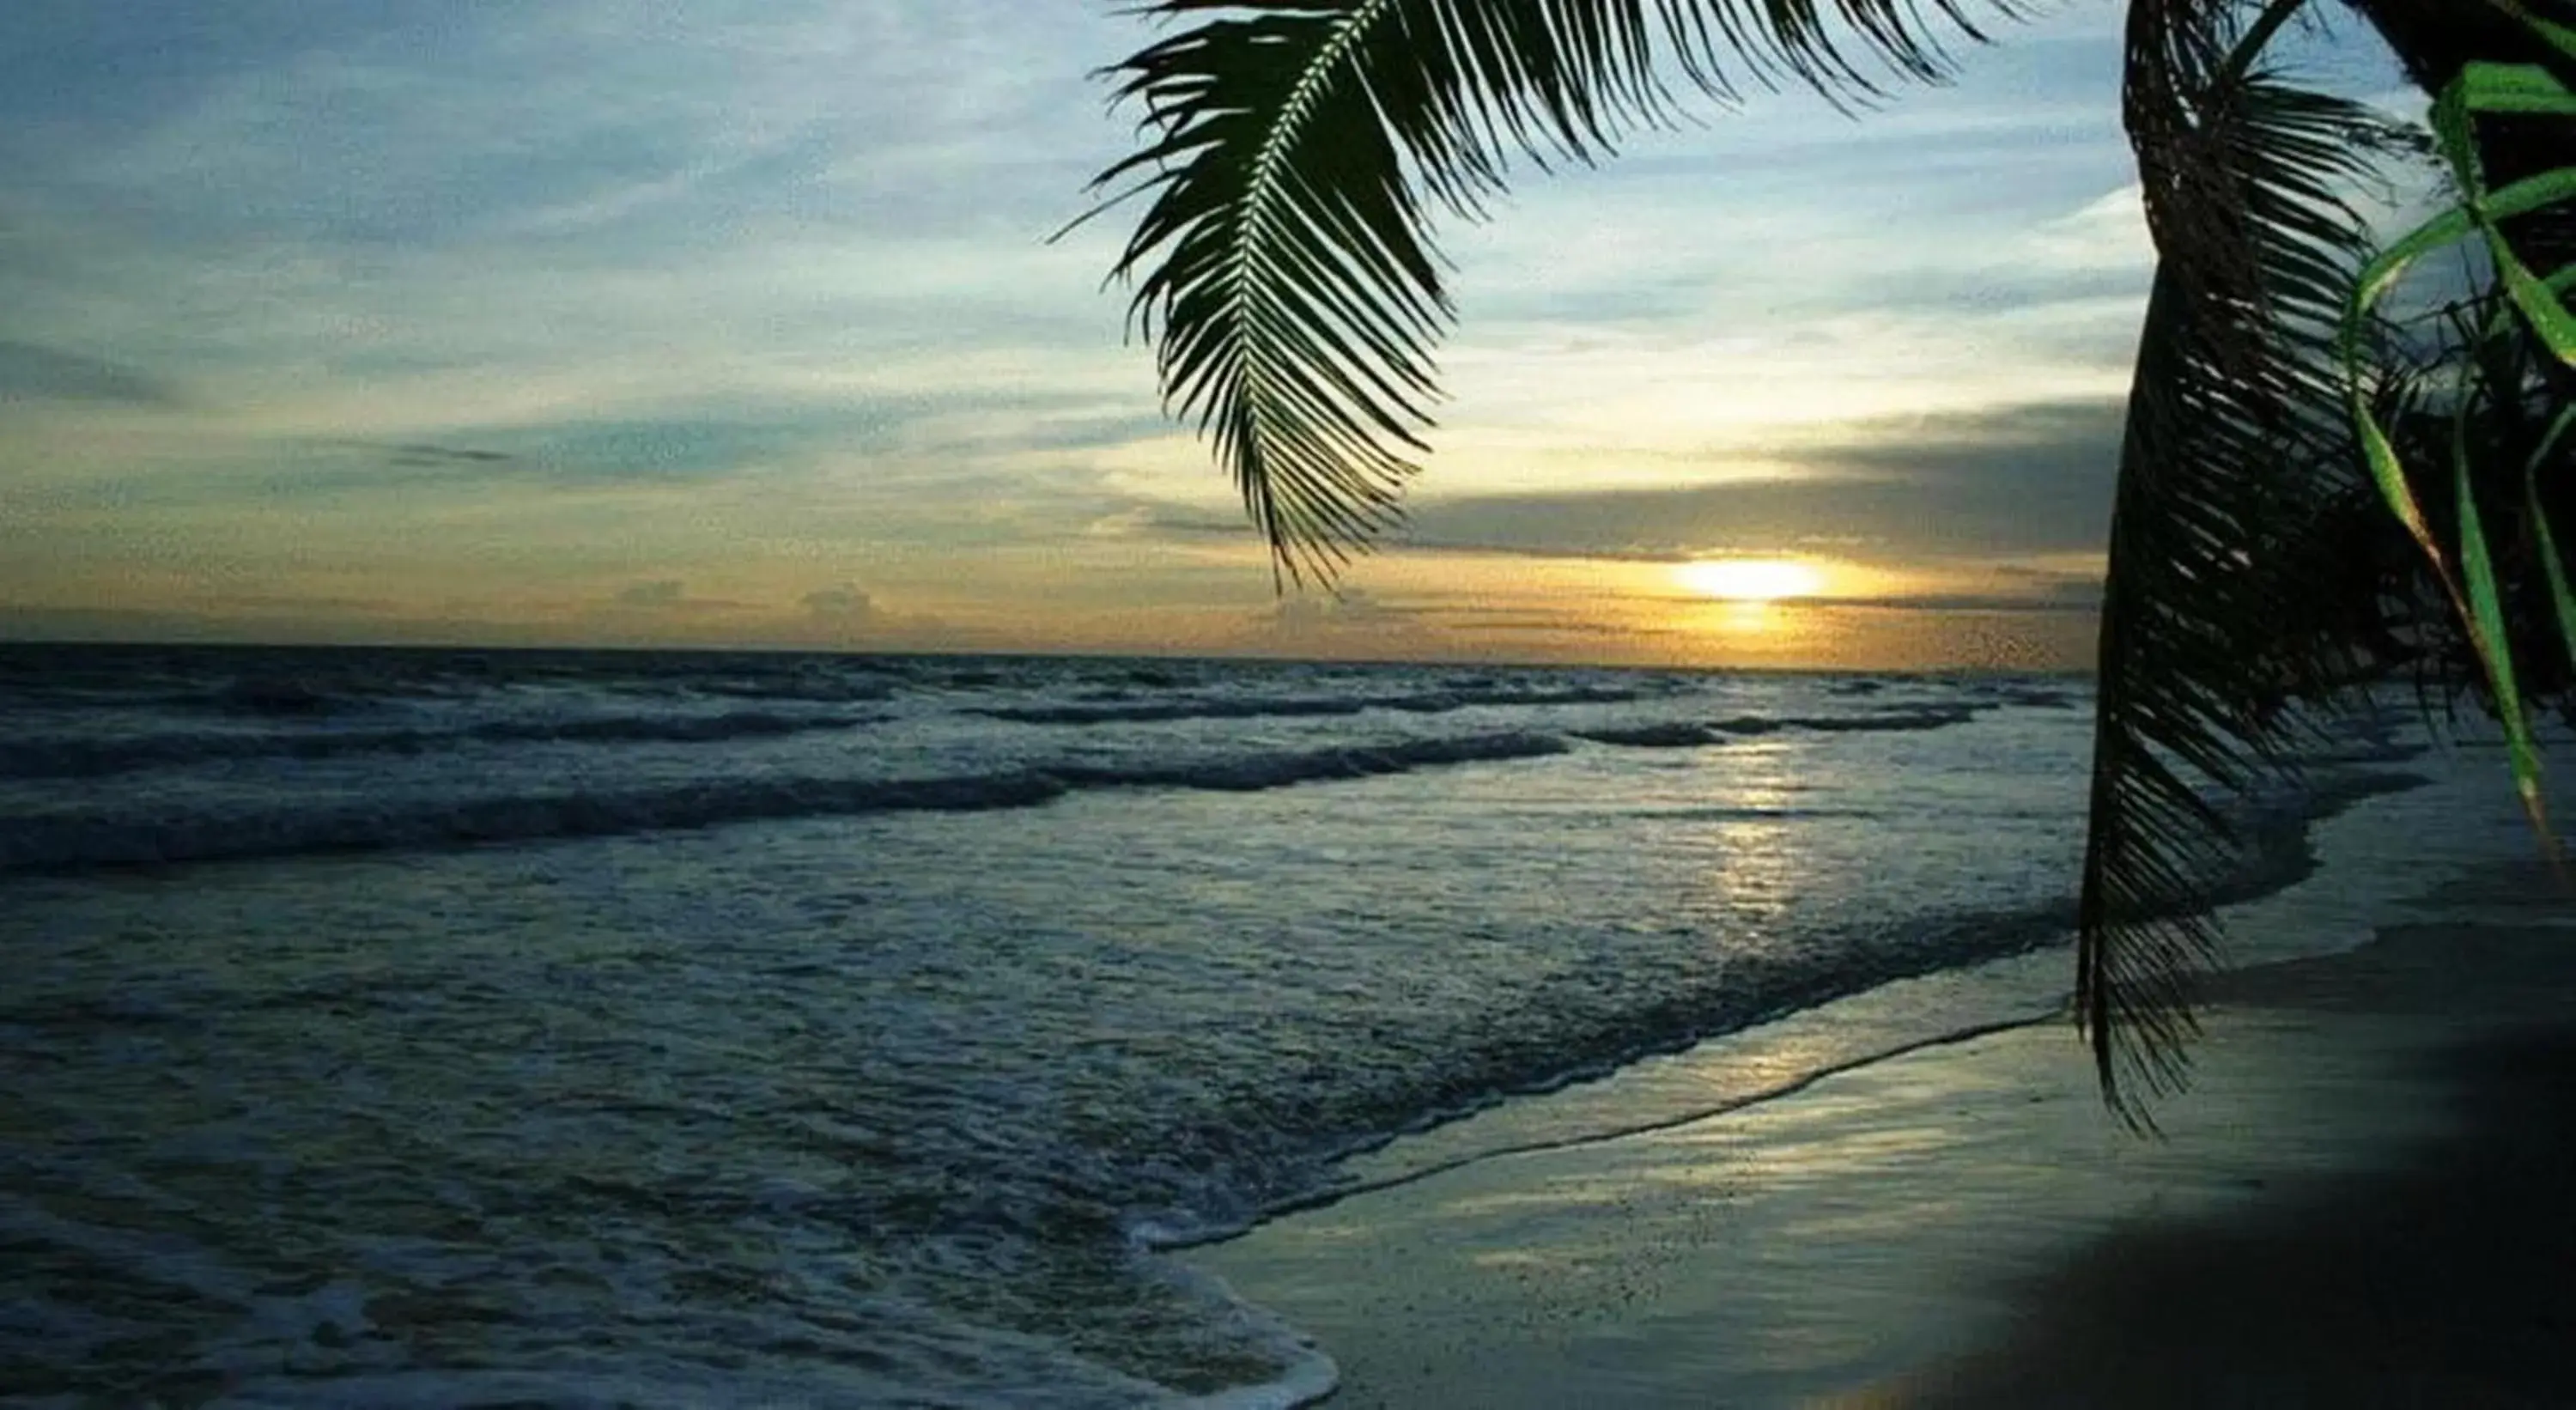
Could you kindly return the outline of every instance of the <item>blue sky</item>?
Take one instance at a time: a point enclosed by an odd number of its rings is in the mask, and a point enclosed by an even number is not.
[[[1464,322],[1442,357],[1449,395],[1409,531],[1350,574],[1341,597],[1281,601],[1207,451],[1161,416],[1147,352],[1123,339],[1123,296],[1100,284],[1124,228],[1116,215],[1048,244],[1131,134],[1089,73],[1148,39],[1144,22],[1077,0],[388,0],[362,5],[14,0],[0,14],[0,634],[1265,652],[1718,662],[2068,660],[2080,652],[2148,253],[2116,110],[2118,7],[2073,2],[1967,55],[1962,79],[1853,121],[1795,94],[1640,141],[1605,169],[1525,180],[1488,225],[1445,230]],[[1734,554],[1812,558],[1842,606],[1759,608],[1696,601],[1672,582],[1674,561]]]

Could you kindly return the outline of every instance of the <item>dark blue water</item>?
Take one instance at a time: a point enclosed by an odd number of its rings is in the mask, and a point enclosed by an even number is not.
[[[0,647],[0,1388],[14,1403],[1031,1405],[1282,1404],[1316,1372],[1290,1336],[1153,1255],[1334,1187],[1340,1158],[1479,1105],[1886,982],[2062,941],[2077,858],[2090,699],[2081,682],[1040,659]],[[2251,832],[2247,888],[2304,871],[2304,809],[2284,805]],[[2365,793],[2405,754],[2363,729],[2328,774]]]

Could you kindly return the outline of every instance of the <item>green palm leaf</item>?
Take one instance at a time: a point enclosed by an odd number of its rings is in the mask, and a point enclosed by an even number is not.
[[[1152,197],[1115,269],[1136,282],[1132,312],[1156,347],[1165,397],[1207,435],[1289,576],[1329,578],[1350,552],[1395,520],[1437,397],[1432,349],[1453,315],[1428,227],[1435,210],[1472,218],[1503,182],[1509,160],[1592,162],[1634,128],[1671,121],[1678,84],[1724,100],[1751,83],[1803,82],[1839,99],[1867,101],[1884,77],[1931,79],[1947,73],[1944,36],[1980,37],[1958,0],[1393,0],[1157,0],[1153,14],[1212,17],[1145,49],[1111,70],[1120,98],[1143,106],[1144,147],[1102,174],[1094,188]],[[2001,14],[2016,0],[1975,0]]]

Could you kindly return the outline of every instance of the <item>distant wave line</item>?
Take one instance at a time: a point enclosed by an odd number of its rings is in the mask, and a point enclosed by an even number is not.
[[[1162,701],[976,707],[968,713],[1015,723],[1074,726],[1107,723],[1146,723],[1198,719],[1231,719],[1355,715],[1376,709],[1418,714],[1446,713],[1480,706],[1509,707],[1628,703],[1640,698],[1634,690],[1578,686],[1561,690],[1519,691],[1438,691],[1376,696],[1294,696],[1229,699],[1207,697]]]
[[[903,812],[980,811],[1037,806],[1083,790],[1144,789],[1245,792],[1468,763],[1531,759],[1568,753],[1580,742],[1616,748],[1691,748],[1722,744],[1730,736],[1799,729],[1832,733],[1942,728],[1974,719],[1983,706],[1838,716],[1745,717],[1712,723],[1674,722],[1547,733],[1526,730],[1214,757],[1167,765],[1047,762],[1001,772],[897,779],[778,778],[701,783],[624,793],[559,792],[473,799],[407,811],[222,814],[177,819],[39,818],[0,827],[0,872],[63,871],[612,836],[802,818]],[[312,757],[430,749],[461,741],[696,742],[854,728],[883,718],[734,712],[726,715],[493,721],[452,730],[355,731],[231,736],[148,736],[65,752],[34,744],[0,746],[0,778],[86,777],[221,758]]]
[[[1163,788],[1229,792],[1262,791],[1304,783],[1395,774],[1426,767],[1560,755],[1572,747],[1563,739],[1545,734],[1507,733],[1243,756],[1164,766],[1053,765],[999,773],[895,780],[799,779],[703,784],[625,793],[567,793],[479,799],[410,811],[208,816],[184,822],[52,821],[0,830],[0,871],[57,871],[370,852],[623,835],[751,822],[898,812],[985,811],[1041,805],[1082,790]]]
[[[93,739],[55,737],[0,743],[0,779],[92,778],[221,760],[330,758],[377,753],[422,753],[466,743],[702,743],[850,729],[880,722],[883,716],[863,713],[785,714],[767,711],[733,711],[711,715],[674,714],[492,720],[449,728],[355,729],[255,733],[179,732]]]

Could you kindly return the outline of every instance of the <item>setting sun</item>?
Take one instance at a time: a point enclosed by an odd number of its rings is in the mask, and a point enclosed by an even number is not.
[[[1823,575],[1808,564],[1786,559],[1734,559],[1687,562],[1674,569],[1676,579],[1687,589],[1711,598],[1735,601],[1769,601],[1814,595],[1823,587]]]

